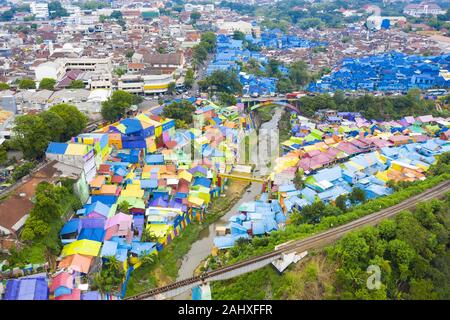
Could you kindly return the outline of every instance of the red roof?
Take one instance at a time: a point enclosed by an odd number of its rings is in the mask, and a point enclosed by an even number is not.
[[[122,183],[123,179],[123,177],[118,175],[114,175],[111,179],[111,182],[114,183]]]
[[[50,291],[53,292],[59,287],[63,286],[69,288],[69,289],[73,289],[73,276],[66,272],[63,272],[59,274],[53,279],[52,284],[50,288]]]

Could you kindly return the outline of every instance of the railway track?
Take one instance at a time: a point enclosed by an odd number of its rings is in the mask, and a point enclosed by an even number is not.
[[[227,266],[205,273],[200,276],[196,276],[172,283],[168,285],[150,290],[140,294],[127,298],[127,300],[143,300],[156,295],[201,281],[204,281],[215,276],[258,262],[269,258],[276,257],[283,253],[287,253],[293,251],[303,251],[317,248],[332,242],[346,234],[361,227],[373,225],[384,219],[391,217],[404,210],[412,208],[419,202],[426,201],[439,197],[443,195],[450,190],[450,181],[445,181],[429,189],[418,195],[409,198],[398,204],[360,218],[343,225],[328,230],[301,240],[297,240],[269,253],[252,258]]]

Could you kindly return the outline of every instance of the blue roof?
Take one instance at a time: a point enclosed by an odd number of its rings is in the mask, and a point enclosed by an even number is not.
[[[46,151],[47,153],[54,154],[64,154],[68,146],[68,144],[66,143],[50,142]]]
[[[144,179],[146,180],[141,180],[140,183],[141,188],[146,189],[156,189],[158,186],[158,180],[156,179]]]
[[[60,233],[60,235],[64,235],[76,232],[78,232],[79,224],[79,220],[78,218],[74,218],[65,223],[65,224],[61,230]]]
[[[83,228],[81,230],[77,240],[81,240],[86,239],[94,241],[102,242],[104,238],[105,232],[105,230],[101,228]]]
[[[209,188],[211,184],[211,180],[207,178],[201,177],[196,177],[194,181],[193,186],[200,185]]]
[[[151,155],[147,155],[145,158],[145,162],[148,164],[164,164],[164,156],[161,154],[155,154]]]
[[[103,243],[103,244],[100,256],[104,257],[111,256],[115,256],[117,251],[118,244],[117,242],[105,240]]]

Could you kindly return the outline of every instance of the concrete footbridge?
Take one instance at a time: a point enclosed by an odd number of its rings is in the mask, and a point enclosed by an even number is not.
[[[176,296],[201,284],[213,281],[226,280],[261,268],[269,264],[278,259],[282,258],[284,254],[307,251],[325,246],[337,240],[350,232],[366,226],[371,226],[375,225],[384,219],[392,217],[404,210],[407,210],[415,207],[417,203],[445,196],[446,193],[450,191],[450,181],[447,180],[429,189],[418,195],[411,197],[396,205],[365,216],[345,224],[311,236],[307,238],[290,242],[268,253],[245,260],[237,263],[204,273],[200,276],[196,276],[172,283],[168,285],[153,289],[131,297],[127,298],[129,300],[140,300],[169,299]]]

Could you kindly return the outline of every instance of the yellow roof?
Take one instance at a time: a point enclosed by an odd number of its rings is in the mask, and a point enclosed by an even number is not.
[[[192,203],[198,206],[202,206],[203,205],[205,201],[203,199],[193,196],[189,196],[188,198],[188,202]]]
[[[314,145],[303,146],[305,147],[303,149],[307,152],[314,151],[312,150],[316,150],[318,149],[318,145],[317,147],[314,143]]]
[[[389,178],[387,174],[389,172],[385,171],[380,171],[374,176],[379,179],[386,182],[387,180],[388,182]]]
[[[130,184],[128,185],[127,185],[126,189],[121,191],[121,196],[129,197],[133,197],[142,198],[144,195],[144,189],[143,191],[140,187],[140,184]]]
[[[189,172],[186,170],[184,170],[180,172],[178,176],[180,178],[178,179],[183,179],[189,182],[193,181],[192,180],[193,175]]]
[[[99,250],[100,252],[101,242],[85,239],[81,240],[78,240],[64,246],[62,250],[61,256],[63,257],[75,254],[79,254],[91,256],[98,256]]]
[[[158,238],[165,237],[168,232],[173,228],[171,225],[163,224],[148,224],[146,228],[148,230]]]
[[[87,152],[87,146],[82,144],[68,144],[68,146],[65,152],[66,155],[85,155]]]

